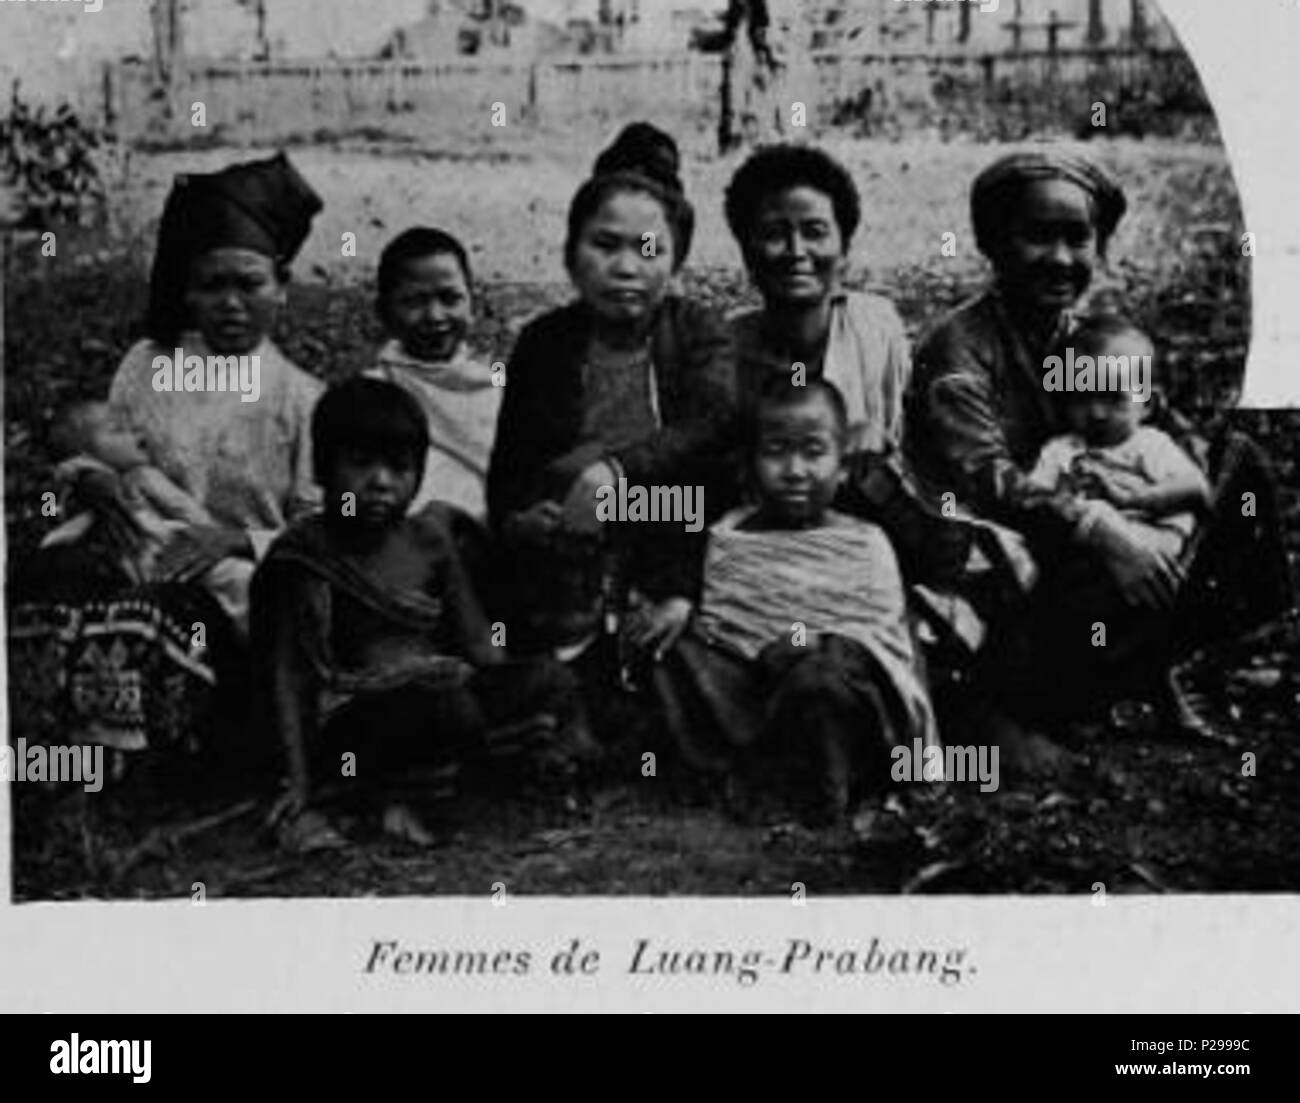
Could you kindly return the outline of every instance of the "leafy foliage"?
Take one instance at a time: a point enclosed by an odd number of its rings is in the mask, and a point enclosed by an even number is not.
[[[91,223],[103,214],[105,194],[94,155],[105,139],[98,131],[83,122],[68,104],[62,104],[50,114],[42,104],[34,108],[21,98],[15,83],[8,115],[0,120],[0,176],[15,182],[23,212],[22,226],[41,229],[59,222]]]

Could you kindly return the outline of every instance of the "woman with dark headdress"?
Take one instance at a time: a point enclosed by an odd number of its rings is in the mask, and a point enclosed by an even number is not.
[[[46,669],[51,702],[65,696],[73,713],[64,726],[124,746],[146,746],[194,735],[194,724],[211,712],[203,691],[214,682],[214,669],[236,681],[244,672],[238,657],[246,627],[249,569],[239,573],[245,585],[224,591],[220,606],[194,583],[219,563],[242,559],[251,566],[288,521],[313,507],[318,499],[311,475],[309,421],[321,385],[284,357],[268,336],[285,299],[289,263],[300,248],[322,202],[283,155],[236,165],[214,174],[178,176],[164,208],[151,278],[147,337],[128,351],[111,384],[108,403],[114,420],[136,434],[151,464],[207,511],[212,523],[187,525],[163,547],[144,586],[130,587],[108,575],[52,580],[64,589],[30,595],[45,602],[25,608],[12,631]],[[128,547],[138,540],[135,523],[111,484],[86,477],[72,494],[92,503],[106,522],[97,528],[111,543]],[[218,372],[209,368],[216,358],[246,358],[236,391],[228,359]],[[185,374],[158,367],[180,356]],[[236,702],[243,697],[236,682],[222,696]],[[204,367],[190,374],[191,357],[200,357]],[[68,604],[50,606],[48,599],[66,594]]]
[[[1001,701],[1030,717],[1078,712],[1088,706],[1131,694],[1147,696],[1155,676],[1168,669],[1175,605],[1191,562],[1139,545],[1089,509],[1082,496],[1039,489],[1028,479],[1036,454],[1049,438],[1064,431],[1063,403],[1044,386],[1045,359],[1067,346],[1077,309],[1127,205],[1123,190],[1104,169],[1082,158],[1055,151],[1030,151],[1002,157],[978,176],[970,200],[977,244],[993,265],[993,287],[947,317],[919,344],[907,411],[906,454],[928,498],[951,506],[944,513],[976,522],[963,528],[986,538],[974,540],[971,563],[982,562],[986,578],[1007,584],[979,587],[972,572],[958,582],[961,589],[999,597],[991,637],[984,649],[987,683]],[[1150,418],[1181,438],[1191,454],[1205,456],[1204,442],[1190,441],[1186,423],[1157,408]],[[1245,461],[1247,449],[1238,439],[1221,465],[1220,482]],[[1104,625],[1104,646],[1097,645],[1099,624]]]
[[[645,122],[629,125],[596,160],[593,176],[579,188],[570,206],[564,259],[579,298],[526,326],[512,355],[488,478],[489,514],[513,564],[515,618],[509,623],[510,645],[581,653],[597,635],[603,610],[612,614],[623,590],[635,589],[650,599],[676,593],[680,542],[692,539],[681,524],[604,525],[596,516],[602,486],[703,486],[705,509],[720,511],[733,429],[734,367],[727,331],[709,311],[672,293],[669,285],[689,252],[695,215],[682,190],[677,147],[671,137]],[[635,634],[651,650],[662,649],[683,627],[688,604],[655,605]]]

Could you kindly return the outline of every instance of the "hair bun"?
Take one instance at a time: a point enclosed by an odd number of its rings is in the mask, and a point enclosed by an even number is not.
[[[636,122],[625,127],[611,144],[595,159],[594,172],[597,176],[623,172],[632,172],[646,177],[676,192],[683,190],[680,174],[680,158],[677,144],[670,135],[647,122]]]

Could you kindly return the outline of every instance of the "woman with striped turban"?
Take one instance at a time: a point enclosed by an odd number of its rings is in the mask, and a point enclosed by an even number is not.
[[[970,206],[978,246],[993,266],[993,284],[985,293],[946,316],[918,345],[905,414],[904,453],[927,498],[943,505],[944,515],[965,520],[973,539],[965,572],[955,585],[986,620],[994,613],[990,634],[982,647],[984,684],[1000,703],[995,715],[1011,705],[1028,718],[1077,714],[1091,705],[1137,695],[1173,703],[1161,684],[1171,661],[1175,603],[1187,580],[1189,560],[1137,545],[1123,530],[1085,509],[1082,497],[1035,488],[1028,477],[1041,445],[1063,429],[1062,404],[1044,385],[1045,359],[1067,345],[1077,310],[1127,206],[1124,192],[1108,172],[1082,158],[1050,150],[1018,153],[1001,158],[977,177]],[[1151,414],[1179,433],[1172,415]],[[1203,457],[1204,443],[1188,450]]]

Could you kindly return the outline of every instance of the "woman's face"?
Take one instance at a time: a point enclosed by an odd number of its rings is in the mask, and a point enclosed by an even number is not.
[[[751,275],[768,305],[811,305],[823,301],[838,287],[845,263],[845,244],[837,222],[831,196],[808,186],[798,186],[770,194],[760,205],[753,222],[745,252]]]
[[[1006,236],[994,263],[1002,291],[1013,301],[1040,312],[1059,312],[1072,306],[1088,287],[1099,252],[1091,198],[1083,188],[1064,180],[1032,180],[1021,192],[1019,203],[1009,223]]]
[[[674,240],[661,202],[648,195],[630,191],[611,194],[583,225],[574,247],[570,270],[571,278],[581,297],[604,321],[620,325],[635,325],[652,315],[666,295],[674,267]]]
[[[197,329],[213,352],[222,355],[243,355],[254,349],[273,327],[276,316],[285,299],[285,288],[273,259],[258,252],[242,248],[222,247],[202,253],[192,262],[185,300],[192,326]]]

